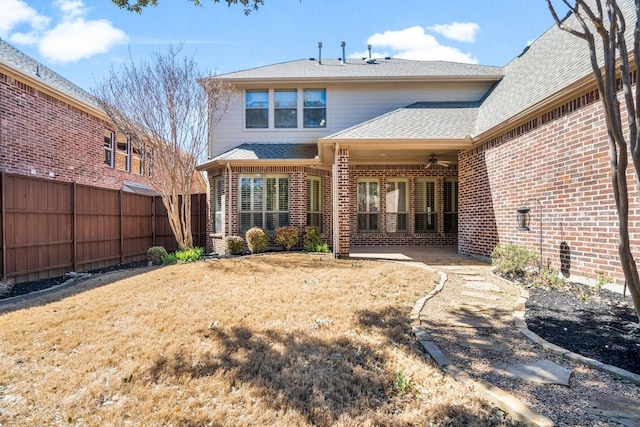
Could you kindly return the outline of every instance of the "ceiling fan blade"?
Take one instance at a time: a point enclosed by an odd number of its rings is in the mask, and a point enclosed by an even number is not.
[[[439,160],[441,161],[437,161],[436,163],[441,166],[446,167],[450,166],[451,162],[449,161],[445,161]]]
[[[431,168],[434,163],[430,162],[429,162],[425,165],[425,169],[427,169]]]

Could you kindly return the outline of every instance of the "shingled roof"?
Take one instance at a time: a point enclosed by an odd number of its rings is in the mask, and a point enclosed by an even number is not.
[[[314,59],[298,60],[260,67],[216,76],[233,82],[264,81],[277,81],[281,80],[292,81],[317,80],[328,81],[343,80],[352,81],[360,79],[371,80],[384,80],[411,79],[430,80],[453,79],[473,79],[498,81],[503,75],[502,67],[487,66],[472,64],[441,61],[417,61],[392,58],[377,59],[372,63],[359,59],[348,59],[344,64],[341,60],[333,59],[323,59],[321,65]]]
[[[207,163],[224,161],[253,160],[276,160],[301,159],[312,160],[318,155],[317,144],[313,143],[286,144],[268,143],[263,144],[259,143],[247,143],[238,146],[208,161]]]
[[[0,38],[0,64],[21,74],[27,76],[80,102],[94,108],[101,109],[91,94],[53,71],[47,67],[17,49]]]

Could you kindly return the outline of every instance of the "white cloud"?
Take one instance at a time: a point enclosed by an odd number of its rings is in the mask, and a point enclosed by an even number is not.
[[[89,11],[85,6],[82,0],[55,0],[51,3],[61,14],[60,20],[51,27],[51,18],[39,14],[22,0],[1,0],[11,2],[9,17],[0,14],[0,34],[9,34],[9,38],[13,43],[37,45],[39,51],[44,57],[53,62],[71,62],[107,52],[115,45],[125,43],[129,40],[125,32],[115,27],[108,20],[90,20],[85,18]],[[10,33],[19,25],[24,25],[28,26],[28,31]]]
[[[380,57],[391,56],[402,59],[423,60],[438,60],[469,63],[478,63],[478,59],[467,53],[464,53],[454,47],[441,45],[435,37],[429,34],[426,34],[423,28],[419,26],[415,26],[403,30],[395,31],[387,31],[383,33],[376,33],[369,37],[367,43],[372,45],[376,49],[383,49],[383,54],[371,52],[373,57]],[[368,52],[352,54],[351,57],[364,57],[368,56]]]
[[[108,52],[113,45],[126,42],[128,38],[124,32],[112,26],[108,21],[100,20],[86,21],[82,18],[75,18],[74,20],[60,23],[51,30],[46,32],[39,43],[39,51],[46,58],[54,62],[71,62]]]
[[[477,33],[479,32],[480,28],[478,24],[470,22],[466,23],[454,22],[450,24],[440,24],[429,27],[429,29],[445,36],[450,39],[463,42],[473,42]]]
[[[0,37],[6,38],[14,28],[20,25],[25,24],[34,29],[44,29],[49,25],[50,18],[39,14],[38,12],[22,0],[2,0],[2,13],[0,13]]]

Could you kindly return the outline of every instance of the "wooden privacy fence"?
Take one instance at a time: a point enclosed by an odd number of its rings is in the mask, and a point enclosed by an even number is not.
[[[13,279],[18,283],[61,276],[70,271],[80,272],[147,260],[148,247],[162,245],[169,251],[177,250],[178,245],[171,231],[166,210],[160,197],[144,195],[95,187],[1,173],[0,178],[0,246],[2,257],[0,269],[0,280]],[[193,194],[192,199],[192,231],[195,245],[205,247],[207,215],[206,194]]]

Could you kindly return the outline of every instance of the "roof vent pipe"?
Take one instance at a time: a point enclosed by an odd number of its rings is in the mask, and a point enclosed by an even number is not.
[[[370,43],[368,46],[368,50],[369,58],[371,58],[371,54],[372,46]]]
[[[343,40],[341,43],[342,51],[342,64],[345,64],[346,62],[345,50],[346,44]]]
[[[319,55],[318,56],[318,64],[322,64],[321,59],[322,42],[318,42]]]

